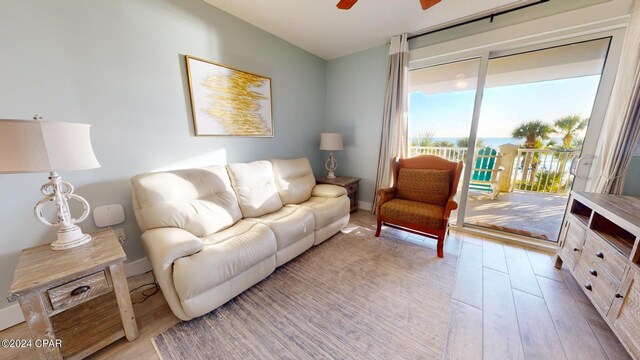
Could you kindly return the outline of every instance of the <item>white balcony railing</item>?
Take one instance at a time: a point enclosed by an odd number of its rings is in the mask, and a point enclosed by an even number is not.
[[[581,151],[568,151],[545,149],[516,149],[517,152],[510,154],[502,154],[502,162],[513,162],[508,164],[503,163],[498,165],[511,170],[508,187],[511,190],[552,193],[566,195],[570,192],[573,179],[570,170],[572,163],[579,155]],[[425,147],[409,146],[410,157],[421,155],[436,155],[452,161],[466,161],[467,148],[453,147]]]
[[[565,151],[541,149],[518,149],[514,162],[512,181],[512,188],[518,190],[553,193],[566,195],[570,192],[574,176],[570,172],[570,168],[573,162],[579,155],[581,151]]]
[[[442,157],[447,159],[451,161],[465,161],[467,152],[467,148],[459,147],[430,147],[410,146],[409,151],[410,157],[421,155],[434,155]]]

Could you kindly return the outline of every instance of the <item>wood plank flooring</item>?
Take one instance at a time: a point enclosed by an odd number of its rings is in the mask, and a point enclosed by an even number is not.
[[[622,345],[582,291],[579,285],[566,269],[559,270],[554,268],[551,254],[514,245],[452,232],[456,242],[462,240],[461,252],[450,251],[460,256],[459,261],[456,287],[453,295],[451,319],[445,354],[445,359],[472,359],[481,354],[484,359],[631,359]],[[466,323],[458,320],[462,313],[474,317]],[[482,337],[482,349],[478,349],[475,341]],[[436,242],[426,239],[422,246],[433,247],[429,243]],[[470,328],[476,331],[473,337],[466,335]],[[478,324],[477,316],[482,313],[482,325]],[[475,349],[470,354],[469,348]]]
[[[475,237],[452,231],[444,246],[445,253],[459,256],[458,269],[452,304],[444,359],[605,359],[616,360],[630,358],[608,326],[591,304],[568,271],[554,269],[550,254],[479,237]],[[157,293],[143,303],[133,305],[140,331],[140,338],[131,343],[121,339],[90,357],[94,359],[158,359],[150,339],[179,321],[171,312],[162,295]],[[386,227],[381,235],[435,249],[436,241]],[[353,214],[351,224],[375,230],[375,218],[363,210]],[[0,332],[0,339],[29,338],[29,331],[24,323]],[[0,349],[0,359],[14,359],[35,358],[35,351]],[[129,278],[130,289],[152,280],[151,273]],[[139,301],[142,297],[139,290],[133,293],[132,301]]]

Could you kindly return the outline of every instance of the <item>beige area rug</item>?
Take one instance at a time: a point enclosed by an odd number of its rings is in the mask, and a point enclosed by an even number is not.
[[[278,269],[269,277],[219,308],[199,318],[178,324],[153,339],[157,352],[164,359],[441,359],[443,353],[449,319],[451,298],[455,280],[457,257],[447,253],[444,259],[437,258],[435,250],[392,238],[374,238],[373,230],[355,226],[315,247]]]

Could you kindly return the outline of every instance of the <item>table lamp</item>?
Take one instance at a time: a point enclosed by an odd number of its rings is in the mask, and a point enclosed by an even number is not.
[[[57,228],[57,239],[51,245],[52,250],[62,250],[72,248],[91,241],[90,235],[84,234],[76,224],[82,221],[88,216],[90,207],[85,199],[73,193],[74,188],[70,183],[62,181],[57,171],[89,169],[100,167],[93,151],[90,139],[90,125],[72,123],[43,121],[41,117],[36,115],[33,120],[0,120],[0,173],[30,173],[49,172],[49,182],[43,184],[40,190],[45,197],[36,204],[34,211],[36,218],[46,225]],[[50,201],[55,203],[57,211],[57,221],[52,223],[45,219],[42,213],[43,206]],[[80,202],[84,210],[83,214],[77,219],[72,218],[68,204],[69,198]]]
[[[334,172],[337,168],[337,162],[334,155],[333,156],[333,151],[343,150],[343,138],[342,134],[338,133],[321,133],[320,150],[330,151],[328,159],[326,163],[326,167],[328,171],[327,179],[336,179]]]

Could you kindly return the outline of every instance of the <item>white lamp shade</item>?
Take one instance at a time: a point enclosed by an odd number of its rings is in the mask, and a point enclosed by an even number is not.
[[[338,133],[321,133],[320,150],[332,151],[343,150],[343,138],[342,134]]]
[[[73,123],[43,121],[39,120],[0,120],[0,173],[29,173],[87,169],[100,167],[92,148],[90,137],[90,125]]]

